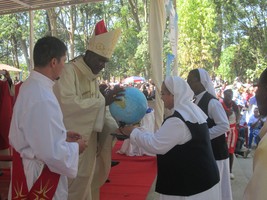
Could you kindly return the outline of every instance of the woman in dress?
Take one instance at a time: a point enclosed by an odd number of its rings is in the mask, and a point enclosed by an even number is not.
[[[161,99],[163,100],[165,108],[172,110],[172,115],[165,119],[158,131],[152,134],[145,130],[141,127],[129,126],[122,127],[117,130],[118,133],[129,135],[131,142],[143,148],[150,153],[157,155],[157,165],[158,169],[156,185],[156,192],[159,192],[159,200],[204,200],[208,199],[219,200],[219,186],[218,188],[219,176],[218,169],[212,152],[207,123],[206,122],[207,117],[201,109],[196,105],[192,101],[194,94],[185,80],[175,76],[166,78],[162,84],[161,91]]]

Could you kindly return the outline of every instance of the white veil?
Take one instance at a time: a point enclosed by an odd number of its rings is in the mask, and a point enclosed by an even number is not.
[[[216,97],[216,95],[215,91],[214,86],[210,77],[208,73],[205,69],[199,68],[201,69],[198,69],[200,76],[200,81],[206,90],[215,97]]]
[[[206,123],[207,116],[205,114],[197,105],[192,102],[192,101],[194,94],[187,82],[181,78],[176,76],[171,76],[173,77],[167,77],[164,82],[167,88],[174,96],[174,107],[173,109],[177,111],[181,114],[185,121],[188,121],[192,123],[200,123],[198,124]]]

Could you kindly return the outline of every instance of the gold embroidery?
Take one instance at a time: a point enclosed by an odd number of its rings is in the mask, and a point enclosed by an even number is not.
[[[18,181],[17,183],[16,181],[16,186],[14,188],[16,196],[12,198],[15,199],[27,200],[27,194],[21,194],[23,193],[23,189],[21,188],[23,188],[23,184],[19,185]]]
[[[39,190],[37,190],[33,191],[34,196],[35,194],[35,199],[33,200],[47,200],[49,199],[46,193],[50,191],[53,187],[53,186],[52,184],[50,188],[49,185],[50,187],[49,183],[49,179],[46,184],[45,183],[44,188],[41,180],[41,182]]]

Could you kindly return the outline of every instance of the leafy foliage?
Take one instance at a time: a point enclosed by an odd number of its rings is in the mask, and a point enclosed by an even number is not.
[[[177,0],[178,26],[179,33],[178,42],[178,69],[181,76],[186,77],[189,70],[196,68],[203,68],[222,77],[230,82],[237,76],[244,79],[249,78],[254,81],[267,66],[267,0]],[[111,0],[94,3],[77,5],[34,11],[34,41],[48,34],[54,34],[65,42],[69,48],[69,59],[82,54],[86,51],[89,39],[94,30],[94,26],[98,20],[104,19],[109,31],[120,26],[122,30],[122,35],[111,60],[103,73],[103,79],[117,79],[121,80],[127,76],[138,75],[151,78],[151,71],[148,48],[148,28],[149,4],[150,0]],[[13,14],[0,16],[0,62],[23,69],[24,73],[30,69],[29,56],[30,52],[29,48],[30,40],[29,13],[17,13]],[[170,52],[170,45],[168,37],[169,31],[169,24],[167,19],[166,29],[164,39],[163,56]]]
[[[178,2],[178,9],[179,21],[178,25],[179,29],[179,39],[178,43],[179,49],[178,55],[181,69],[180,70],[182,74],[191,70],[195,68],[205,68],[210,69],[213,63],[212,54],[212,49],[215,47],[213,43],[217,40],[216,35],[213,31],[215,24],[215,20],[216,14],[212,2],[208,0],[190,0],[186,1],[180,0]]]

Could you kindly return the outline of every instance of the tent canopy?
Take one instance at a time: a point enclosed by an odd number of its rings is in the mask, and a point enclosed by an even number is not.
[[[102,0],[0,0],[0,15],[9,14],[14,13],[27,11],[41,9],[45,9],[53,7],[57,7],[70,5],[86,3],[101,1]]]
[[[5,64],[0,64],[0,70],[4,70],[17,72],[21,72],[22,70],[19,69]]]
[[[132,77],[127,77],[126,80],[125,78],[123,82],[127,84],[132,83],[141,83],[145,82],[145,78],[138,76],[130,76]]]

